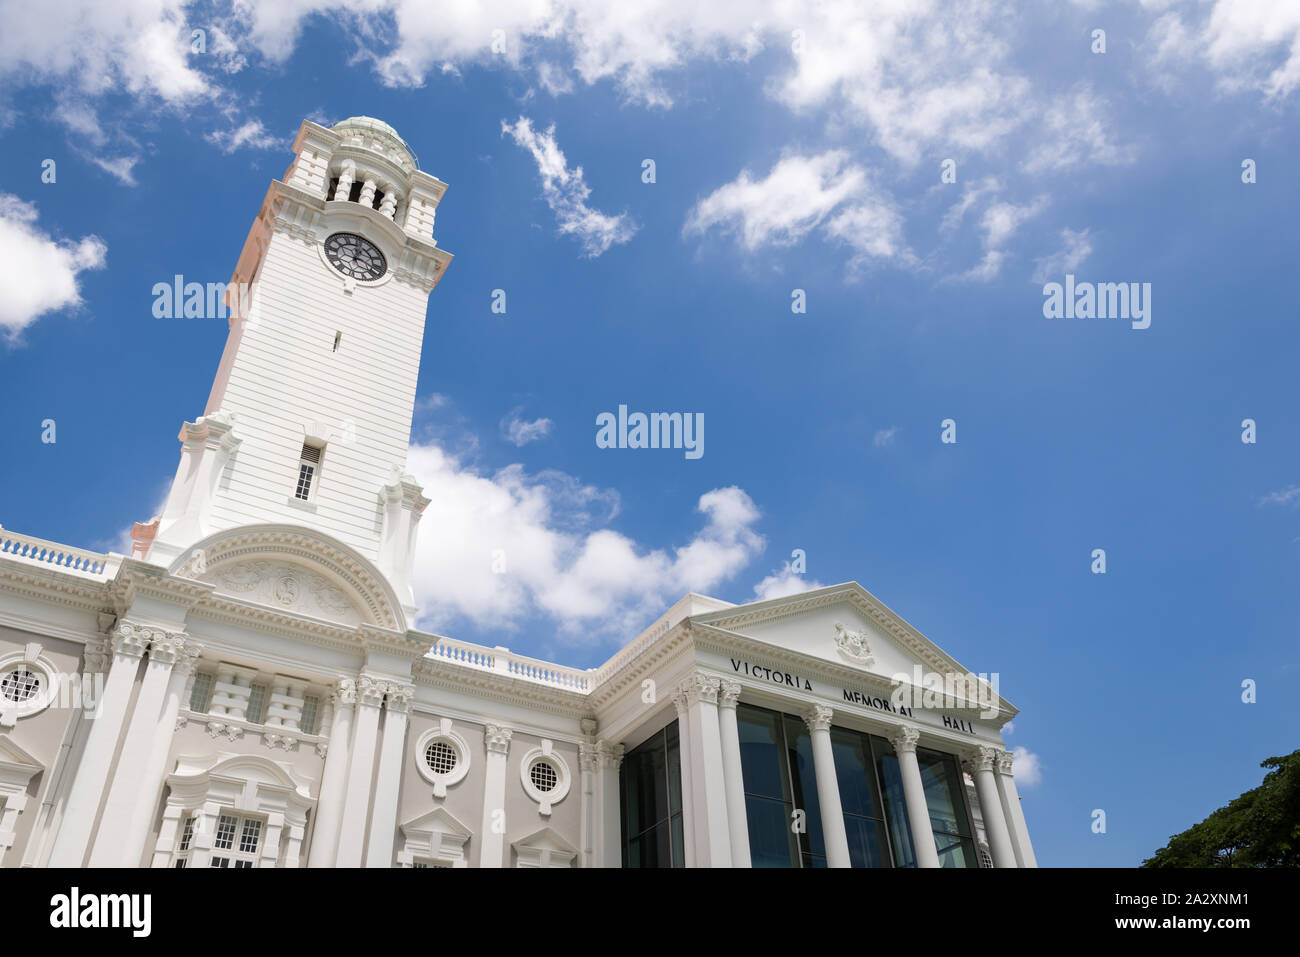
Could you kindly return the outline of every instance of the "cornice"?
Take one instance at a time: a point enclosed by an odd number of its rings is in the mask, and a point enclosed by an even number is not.
[[[19,597],[95,613],[113,607],[109,580],[98,581],[71,573],[60,571],[57,566],[39,566],[0,557],[0,587]]]
[[[592,709],[598,711],[613,700],[630,685],[637,683],[642,676],[679,652],[689,644],[690,636],[687,619],[651,639],[631,657],[619,663],[618,667],[607,675],[597,674],[596,685],[588,695]]]
[[[527,681],[505,674],[461,665],[441,659],[422,658],[413,663],[411,679],[416,685],[454,692],[471,691],[479,697],[497,701],[504,704],[526,704],[531,707],[560,717],[578,719],[590,713],[588,694]]]

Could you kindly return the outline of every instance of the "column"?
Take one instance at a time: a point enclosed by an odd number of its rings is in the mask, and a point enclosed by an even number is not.
[[[698,844],[696,851],[697,867],[731,867],[730,837],[723,775],[721,741],[717,704],[720,680],[697,671],[684,682],[681,689],[687,700],[691,738],[692,783],[695,794],[694,806],[697,816],[695,831]]]
[[[88,863],[92,867],[136,866],[142,847],[127,846],[124,837],[129,830],[134,809],[145,783],[144,774],[148,763],[174,664],[184,650],[183,634],[157,631],[151,641],[146,668],[122,745]]]
[[[980,803],[982,819],[995,867],[1008,868],[1017,866],[993,771],[997,748],[982,746],[969,753],[963,763],[963,767],[974,779]]]
[[[927,806],[923,784],[916,755],[916,747],[919,740],[919,730],[909,727],[901,727],[890,737],[898,760],[910,825],[913,844],[918,866],[922,868],[936,868],[940,866]]]
[[[728,818],[732,865],[739,868],[749,868],[751,863],[737,714],[737,707],[741,686],[737,681],[722,680],[720,687],[718,709],[726,803]]]
[[[155,846],[151,864],[151,868],[168,868],[172,866],[173,855],[177,848],[182,818],[189,813],[178,804],[169,802],[164,809],[159,833]]]
[[[49,867],[80,867],[83,863],[116,748],[140,660],[154,630],[124,620],[112,636],[112,660],[96,719],[92,723],[85,748],[66,803],[49,862]]]
[[[365,180],[358,200],[359,204],[368,207],[373,207],[373,203],[377,186],[377,182],[374,176],[368,174]]]
[[[220,805],[212,801],[207,801],[193,813],[194,821],[191,842],[191,851],[187,868],[209,868],[215,840],[217,825],[221,811]]]
[[[851,861],[830,736],[830,729],[833,713],[831,708],[815,704],[804,715],[804,720],[810,730],[813,752],[815,776],[828,868],[850,868]]]
[[[414,686],[389,682],[385,705],[385,714],[369,842],[366,858],[366,867],[389,868],[394,866],[393,857],[402,757],[404,752],[409,709],[414,693]]]
[[[481,832],[479,867],[503,867],[505,819],[505,791],[507,756],[512,730],[506,727],[490,724],[485,726],[485,743],[487,751],[483,813]]]
[[[585,740],[579,744],[579,754],[581,797],[580,853],[579,866],[583,868],[590,868],[596,866],[595,852],[595,830],[593,823],[596,810],[595,801],[595,782],[597,751],[594,735],[597,728],[597,722],[590,718],[585,718],[580,721]]]
[[[691,774],[691,745],[692,737],[689,718],[689,703],[686,695],[679,690],[673,695],[673,701],[678,717],[680,770],[681,777],[685,867],[690,868],[695,866],[695,847],[694,824],[696,817],[694,806],[694,792]]]
[[[139,779],[139,786],[124,837],[120,842],[122,851],[121,866],[134,867],[138,865],[140,852],[148,836],[160,793],[164,786],[169,756],[181,708],[187,705],[192,689],[196,664],[200,653],[199,646],[190,638],[175,650],[175,659],[161,712],[151,733],[150,752]],[[151,660],[158,650],[156,642],[150,651]]]
[[[324,768],[317,801],[316,817],[308,863],[309,867],[332,867],[336,858],[339,829],[342,817],[350,755],[350,742],[354,709],[357,697],[355,679],[345,678],[339,681],[330,702],[333,713],[329,734]]]
[[[335,867],[358,867],[362,865],[367,823],[371,801],[371,790],[380,713],[385,688],[384,683],[362,674],[356,681],[357,703],[342,819],[338,838]]]
[[[1013,773],[1013,756],[1011,752],[1003,750],[996,753],[997,784],[1007,822],[1010,828],[1013,847],[1016,856],[1017,866],[1033,868],[1037,866]]]
[[[597,745],[597,766],[601,795],[601,809],[600,818],[602,859],[601,866],[609,868],[622,868],[621,804],[619,771],[625,751],[624,745],[602,740]]]

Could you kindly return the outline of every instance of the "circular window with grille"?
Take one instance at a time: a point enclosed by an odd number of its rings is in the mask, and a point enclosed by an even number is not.
[[[43,683],[41,675],[24,667],[19,667],[4,674],[0,679],[0,696],[9,701],[20,704],[25,704],[38,695],[42,689]]]
[[[558,775],[553,766],[545,761],[539,761],[533,765],[530,771],[530,778],[534,787],[540,792],[546,793],[553,792],[558,782]]]
[[[520,767],[521,783],[526,794],[539,804],[539,813],[549,817],[553,805],[563,800],[570,789],[571,777],[567,763],[555,750],[551,741],[542,739],[540,747],[534,748],[523,755]]]
[[[455,768],[458,762],[458,757],[454,748],[444,740],[434,740],[427,745],[425,751],[425,760],[430,771],[436,775],[445,775],[451,773]]]
[[[41,711],[53,703],[59,689],[54,665],[41,654],[39,645],[33,645],[22,651],[0,659],[0,713],[11,719],[26,717]],[[76,690],[81,691],[81,682],[77,681]]]
[[[462,780],[468,772],[470,763],[470,752],[464,739],[453,729],[450,719],[439,719],[437,725],[424,732],[417,741],[415,753],[417,769],[423,778],[434,786],[434,797],[445,797],[448,788]]]

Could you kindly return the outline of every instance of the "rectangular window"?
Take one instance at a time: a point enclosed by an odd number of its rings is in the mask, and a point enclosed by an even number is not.
[[[623,864],[629,868],[685,867],[682,807],[680,738],[678,724],[674,722],[639,746],[626,754],[621,766],[620,778]]]
[[[807,845],[801,840],[813,826],[806,809],[797,805],[791,776],[783,715],[776,712],[741,704],[737,710],[746,812],[750,841],[752,867],[803,867]],[[796,809],[804,815],[803,824],[796,829]],[[820,833],[819,815],[815,824]]]
[[[309,443],[304,443],[300,457],[299,470],[295,497],[305,501],[310,499],[312,491],[320,465],[321,456],[323,449],[318,446],[314,446]]]
[[[198,672],[195,676],[189,707],[191,711],[201,714],[207,713],[214,681],[213,675],[203,672]]]
[[[220,868],[249,869],[256,867],[264,822],[256,818],[242,817],[223,812],[219,817],[209,867]]]
[[[957,868],[978,868],[979,864],[964,794],[964,778],[954,755],[918,747],[917,756],[936,845],[941,866]]]
[[[305,734],[316,734],[320,700],[317,696],[306,696],[303,701],[299,727]]]
[[[267,686],[260,684],[251,684],[246,712],[246,719],[251,722],[257,724],[263,723],[265,716],[267,692]]]

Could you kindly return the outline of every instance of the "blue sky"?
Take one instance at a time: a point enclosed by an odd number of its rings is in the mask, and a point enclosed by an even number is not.
[[[0,6],[0,250],[11,267],[0,296],[0,525],[60,542],[122,551],[126,529],[156,512],[178,461],[177,428],[201,413],[226,334],[224,321],[154,319],[151,286],[174,276],[225,281],[270,180],[284,174],[298,123],[372,114],[394,125],[448,189],[434,234],[457,257],[430,301],[411,463],[433,501],[422,526],[417,589],[427,629],[579,666],[597,665],[687,589],[736,602],[855,579],[973,671],[999,673],[1002,693],[1023,710],[1008,737],[1040,863],[1128,866],[1261,779],[1260,760],[1295,749],[1300,495],[1296,242],[1300,8],[1245,0],[857,5],[525,4],[330,4],[242,7],[131,0],[113,8],[69,2],[37,27],[15,5]],[[704,413],[706,454],[596,448],[594,417],[617,408]],[[1150,282],[1152,324],[1043,317],[1044,282]],[[491,576],[482,553],[504,548],[510,573]],[[188,53],[192,28],[206,29],[207,53]],[[794,548],[807,552],[804,576],[786,567]],[[957,443],[940,443],[940,422],[956,420]],[[1107,573],[1091,573],[1092,549],[1106,549]],[[1258,703],[1241,702],[1242,680],[1258,682]],[[507,314],[492,314],[492,289],[506,290]],[[1242,419],[1256,420],[1258,442],[1242,443]],[[42,420],[57,422],[57,443],[41,443]],[[805,290],[807,313],[791,313],[793,289]],[[1107,833],[1091,833],[1096,808],[1107,811]],[[1257,183],[1242,183],[1243,159],[1255,160]],[[43,160],[56,160],[56,182],[41,182]]]

